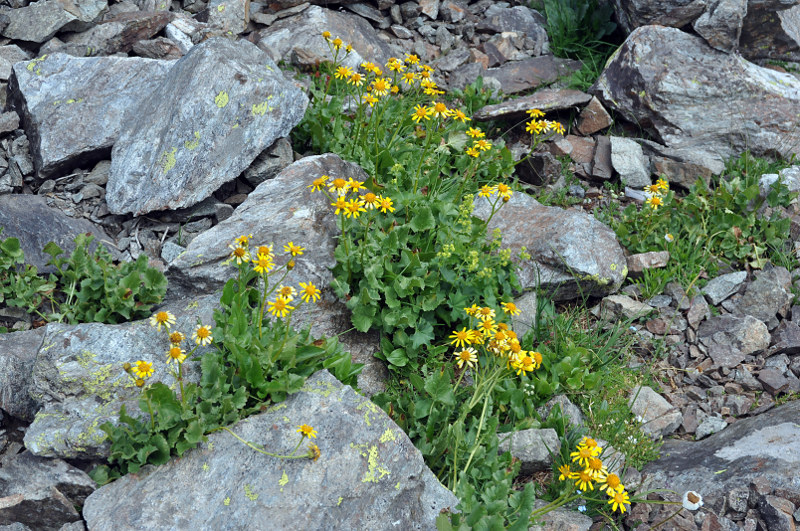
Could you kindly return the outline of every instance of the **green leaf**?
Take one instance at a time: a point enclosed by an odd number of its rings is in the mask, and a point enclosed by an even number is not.
[[[426,377],[424,388],[433,400],[437,401],[449,406],[455,405],[455,396],[453,392],[449,371],[437,371]]]
[[[387,356],[387,360],[393,365],[399,367],[404,367],[408,362],[408,358],[405,349],[401,348],[398,348],[391,351]]]
[[[418,323],[415,332],[410,336],[412,348],[416,349],[429,344],[434,340],[433,326],[426,320],[421,319]]]
[[[433,229],[435,226],[435,221],[431,209],[426,205],[416,206],[409,226],[413,232],[419,232]]]

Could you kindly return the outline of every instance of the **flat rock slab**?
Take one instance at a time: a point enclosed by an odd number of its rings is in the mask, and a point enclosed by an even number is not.
[[[106,158],[111,147],[118,138],[123,123],[123,114],[151,92],[165,76],[173,62],[136,58],[110,57],[86,58],[57,53],[15,64],[9,84],[9,92],[12,107],[17,111],[29,139],[35,167],[41,178],[85,160]]]
[[[700,37],[691,35],[678,29],[658,26],[645,26],[634,30],[613,56],[592,90],[603,104],[632,122],[641,124],[663,144],[675,148],[687,148],[701,146],[710,158],[725,160],[746,150],[758,155],[776,152],[788,158],[800,148],[800,129],[790,125],[796,122],[796,111],[800,102],[800,81],[790,74],[756,66],[736,54],[729,54],[713,49]]]
[[[797,420],[800,415],[800,401],[794,401],[752,418],[741,420],[699,442],[689,442],[681,440],[667,440],[661,448],[661,458],[646,465],[643,470],[644,483],[640,491],[667,486],[680,494],[687,490],[694,490],[703,496],[705,507],[719,514],[722,509],[725,498],[733,488],[746,487],[756,478],[762,478],[768,482],[772,489],[781,489],[790,497],[796,498],[800,493],[797,482],[797,471],[800,464],[800,454],[796,448],[800,432]]]
[[[0,407],[5,412],[27,422],[31,422],[39,406],[29,395],[33,369],[37,353],[42,343],[44,332],[44,327],[32,330],[0,334]]]
[[[334,60],[329,47],[321,35],[321,31],[330,31],[333,38],[339,38],[353,46],[353,51],[346,58],[339,57],[343,64],[352,68],[358,67],[361,62],[368,61],[383,65],[393,53],[387,44],[377,37],[377,33],[367,21],[356,15],[338,12],[318,6],[311,6],[299,14],[280,20],[259,33],[258,46],[266,51],[277,61],[282,60],[298,66],[315,66],[320,62]]]
[[[541,85],[554,82],[561,77],[568,75],[580,69],[582,65],[581,61],[557,58],[551,55],[547,55],[519,61],[509,62],[499,67],[486,70],[483,77],[493,77],[500,83],[503,93],[512,94],[535,88]]]
[[[528,474],[552,469],[553,455],[557,455],[561,447],[561,443],[557,433],[554,429],[532,429],[522,430],[508,434],[503,434],[499,436],[501,440],[497,450],[502,453],[508,451],[516,459],[521,461],[521,473]]]
[[[61,28],[74,21],[78,20],[78,17],[67,11],[62,3],[57,0],[40,0],[21,8],[8,10],[5,14],[9,18],[9,23],[1,32],[3,36],[11,39],[38,43],[42,43],[53,37]]]
[[[654,438],[671,435],[682,424],[683,417],[680,411],[674,407],[664,398],[650,387],[642,387],[632,390],[628,402],[632,412],[642,424],[642,431]]]
[[[738,271],[719,276],[709,281],[701,291],[712,305],[717,305],[738,291],[739,288],[747,277],[747,271]]]
[[[47,205],[44,197],[25,194],[0,195],[0,225],[3,229],[0,239],[12,237],[18,238],[25,257],[25,263],[36,266],[40,272],[54,270],[54,268],[45,266],[51,257],[43,252],[43,248],[50,242],[54,242],[69,255],[75,247],[73,238],[82,233],[93,233],[96,242],[104,243],[116,258],[120,256],[113,245],[114,239],[107,235],[101,227],[85,219],[72,218],[58,210]]]
[[[64,52],[81,57],[109,55],[119,52],[129,52],[138,41],[150,38],[162,30],[173,19],[173,15],[167,12],[158,11],[122,13],[84,32],[70,34],[64,37]]]
[[[749,315],[737,316],[730,314],[713,317],[700,325],[697,332],[697,337],[708,350],[709,355],[717,367],[730,368],[735,367],[744,360],[746,356],[767,348],[770,343],[770,335],[767,327],[764,323]]]
[[[124,403],[130,415],[140,414],[138,402],[139,391],[132,379],[122,368],[122,364],[145,360],[153,363],[154,373],[149,382],[162,381],[168,385],[178,387],[166,363],[166,354],[169,347],[169,339],[163,329],[160,333],[145,320],[119,325],[91,324],[69,325],[52,323],[47,325],[45,335],[34,366],[30,394],[42,406],[25,435],[25,445],[33,454],[50,457],[97,459],[108,457],[109,446],[106,434],[98,428],[107,421],[117,422],[119,407]],[[199,319],[205,324],[213,325],[213,309],[218,298],[209,296],[186,306],[169,309],[178,319],[172,330],[181,330],[189,339]],[[184,366],[184,377],[189,381],[198,381],[200,364],[188,362]],[[214,345],[197,349],[200,354]]]
[[[497,104],[485,106],[475,112],[472,117],[476,120],[483,121],[494,119],[506,119],[510,120],[523,118],[527,116],[526,111],[530,109],[538,109],[545,112],[568,109],[574,107],[584,105],[591,101],[592,96],[580,91],[569,89],[541,89],[532,94]]]
[[[227,432],[210,434],[207,443],[160,467],[147,467],[135,475],[128,475],[95,491],[87,500],[82,512],[88,529],[134,530],[160,528],[168,521],[187,529],[391,529],[435,529],[434,522],[440,511],[447,508],[454,509],[459,502],[452,493],[443,487],[425,465],[421,455],[401,429],[379,408],[321,370],[310,378],[302,390],[264,413],[241,421],[231,428],[239,437],[272,451],[287,453],[298,443],[297,426],[304,423],[313,426],[319,434],[313,442],[319,446],[321,457],[315,462],[307,459],[281,460],[258,453],[246,447]],[[189,509],[176,512],[177,505]]]
[[[503,247],[510,248],[515,256],[523,246],[531,256],[530,260],[518,261],[517,275],[523,290],[540,288],[556,301],[572,300],[582,296],[605,296],[618,290],[627,275],[626,259],[623,250],[611,229],[593,217],[578,210],[544,206],[527,194],[517,193],[493,216],[488,226],[489,235],[496,228],[500,228],[503,239]],[[483,219],[488,219],[491,213],[491,206],[485,198],[478,198],[473,214]]]
[[[300,88],[288,81],[268,55],[246,40],[236,42],[218,36],[193,47],[188,54],[176,62],[151,95],[129,110],[125,118],[126,125],[114,146],[106,197],[110,212],[117,214],[132,213],[137,216],[151,211],[189,207],[208,197],[220,186],[241,174],[259,154],[277,139],[286,136],[304,115],[308,100]]]

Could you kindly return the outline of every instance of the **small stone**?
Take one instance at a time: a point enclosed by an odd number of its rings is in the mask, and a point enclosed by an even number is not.
[[[592,97],[587,106],[581,111],[577,128],[580,133],[584,135],[590,135],[608,127],[613,123],[610,115],[596,97]]]
[[[654,438],[671,434],[682,424],[682,414],[661,396],[650,387],[640,387],[632,391],[629,400],[629,405],[633,414],[640,419],[643,431]]]
[[[439,14],[440,0],[419,0],[419,4],[420,10],[423,14],[427,15],[431,20],[436,20]]]
[[[412,39],[415,34],[410,30],[405,27],[398,24],[395,24],[390,27],[391,30],[397,38],[404,39]]]
[[[698,440],[702,439],[727,427],[727,422],[720,417],[714,416],[709,416],[701,422],[698,426],[695,433],[695,439]]]
[[[553,461],[553,453],[558,451],[561,445],[556,430],[549,429],[535,429],[521,430],[510,434],[500,434],[501,441],[498,448],[500,452],[510,451],[512,456],[521,461],[521,473],[526,474],[551,469]]]
[[[169,264],[184,252],[186,248],[170,241],[165,241],[161,249],[161,257],[165,263]]]
[[[717,305],[735,293],[746,279],[747,274],[744,270],[739,272],[729,273],[715,278],[708,282],[705,287],[700,290],[708,299],[712,305]]]
[[[703,296],[697,296],[692,298],[686,318],[689,325],[696,330],[700,323],[700,322],[711,317],[710,307]]]
[[[632,139],[612,136],[610,137],[611,145],[611,159],[614,169],[619,173],[621,182],[627,186],[641,189],[651,184],[650,173],[647,160],[640,145]]]
[[[763,386],[766,391],[775,396],[789,386],[789,381],[779,370],[772,368],[768,368],[760,371],[757,377],[758,380]]]
[[[569,425],[578,428],[583,427],[585,420],[584,415],[578,407],[570,401],[566,395],[557,395],[549,400],[546,404],[537,410],[542,419],[547,420],[554,407],[558,407],[563,417],[565,417]]]
[[[668,251],[652,251],[650,252],[634,254],[627,257],[628,270],[629,276],[634,275],[640,275],[646,269],[665,268],[671,255]]]
[[[635,320],[645,316],[654,310],[651,306],[634,300],[626,295],[611,295],[604,298],[601,304],[601,310],[607,319],[613,318],[613,316],[622,316],[627,319]]]
[[[771,531],[795,531],[795,526],[792,515],[795,511],[795,505],[786,499],[771,495],[766,495],[758,502],[758,507],[760,514],[763,519],[767,529]]]

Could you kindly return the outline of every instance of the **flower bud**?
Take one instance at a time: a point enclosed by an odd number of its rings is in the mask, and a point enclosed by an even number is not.
[[[294,269],[295,265],[296,265],[294,260],[290,260],[287,264],[287,269],[291,271],[292,270]]]

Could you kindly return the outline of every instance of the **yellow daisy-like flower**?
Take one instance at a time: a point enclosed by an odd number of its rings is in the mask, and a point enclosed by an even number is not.
[[[419,64],[420,60],[418,56],[414,54],[406,54],[405,61],[406,63],[414,65]]]
[[[482,152],[472,147],[468,147],[466,150],[466,154],[474,158],[478,158],[480,155],[481,153]]]
[[[261,274],[265,274],[270,272],[274,267],[274,263],[273,259],[269,256],[264,254],[258,254],[256,258],[251,262],[254,264],[253,268],[257,273]]]
[[[390,91],[393,94],[398,94],[400,90],[399,86],[395,85],[392,85]]]
[[[380,196],[378,200],[379,202],[379,207],[382,213],[390,212],[394,212],[395,210],[393,206],[393,202],[390,198],[386,197]]]
[[[277,289],[277,295],[284,299],[288,302],[292,301],[297,292],[295,288],[291,286],[280,285]]]
[[[351,218],[349,217],[358,218],[361,212],[366,212],[366,209],[364,208],[364,204],[360,198],[358,198],[347,202],[346,208],[344,212],[346,217]]]
[[[303,425],[298,426],[297,432],[302,434],[303,438],[316,438],[317,434],[316,430],[312,427],[306,424],[301,424]]]
[[[457,359],[457,367],[462,368],[466,364],[468,368],[472,368],[478,360],[477,359],[477,353],[472,347],[468,347],[454,353],[454,355]]]
[[[493,319],[487,319],[482,321],[479,324],[477,328],[483,335],[485,337],[491,336],[497,329],[497,325]]]
[[[569,464],[564,464],[566,465],[561,465],[558,469],[558,470],[560,474],[558,479],[561,481],[564,481],[568,479],[571,479],[571,476],[572,472]]]
[[[434,71],[434,68],[428,65],[421,65],[421,69],[426,72],[431,73],[435,72]]]
[[[427,70],[424,70],[424,66],[422,71],[418,73],[418,77],[423,80],[429,80],[431,76],[431,72]]]
[[[492,319],[496,318],[496,313],[494,309],[488,306],[486,307],[482,307],[478,309],[476,313],[476,317],[481,320]]]
[[[321,452],[319,448],[316,444],[312,443],[311,442],[308,446],[309,450],[309,458],[316,462],[319,458],[321,456]]]
[[[479,129],[470,127],[466,132],[467,135],[473,138],[481,138],[485,137],[485,134]]]
[[[474,316],[480,308],[480,307],[475,304],[471,306],[463,309],[467,315]]]
[[[534,369],[538,369],[541,366],[542,362],[542,354],[537,351],[533,351],[528,353],[529,356],[532,357],[533,361]]]
[[[343,178],[339,177],[332,180],[329,184],[329,193],[335,193],[339,196],[345,196],[349,188],[348,181]]]
[[[351,75],[350,76],[347,81],[348,83],[359,87],[363,85],[365,77],[360,73],[356,72]]]
[[[365,70],[368,72],[372,72],[376,66],[374,63],[370,62],[362,62],[360,66]]]
[[[662,207],[663,202],[662,198],[659,196],[650,196],[645,202],[646,204],[654,210],[657,210],[661,205]]]
[[[406,67],[404,63],[398,59],[392,58],[386,65],[389,70],[397,72],[402,72]]]
[[[561,123],[559,122],[552,122],[549,124],[551,130],[559,134],[564,135],[565,133],[565,129]]]
[[[572,458],[572,462],[578,462],[580,466],[584,467],[588,467],[589,459],[596,456],[593,449],[583,445],[578,445],[578,451],[569,453]]]
[[[607,472],[607,468],[602,462],[602,460],[596,457],[589,458],[589,463],[587,469],[592,475],[596,481],[601,475],[605,475]]]
[[[389,80],[385,78],[378,78],[373,81],[372,86],[373,93],[379,96],[385,96],[388,94],[391,84]]]
[[[445,92],[434,87],[424,88],[424,94],[431,96],[435,96],[444,94]]]
[[[343,196],[339,196],[335,203],[330,204],[336,208],[335,215],[339,215],[341,212],[345,212],[347,208],[348,202]]]
[[[615,473],[606,473],[598,476],[596,480],[599,484],[599,491],[607,493],[610,497],[616,492],[624,491],[624,486],[621,482],[620,478]]]
[[[415,105],[412,115],[412,119],[418,123],[422,120],[430,120],[433,113],[433,109],[423,105]]]
[[[656,195],[660,195],[661,191],[660,187],[656,184],[652,184],[645,187],[645,191],[651,194]]]
[[[545,113],[539,109],[533,108],[535,109],[530,109],[525,112],[532,118],[537,118],[545,116]]]
[[[343,66],[339,66],[336,70],[334,76],[337,79],[348,79],[353,75],[353,71],[349,67]]]
[[[205,346],[211,343],[213,340],[211,326],[201,324],[196,326],[193,336],[195,343],[201,346]]]
[[[496,192],[497,190],[498,195],[504,198],[510,198],[513,194],[513,190],[507,185],[503,183],[499,183],[496,187]]]
[[[170,343],[174,345],[178,345],[182,343],[185,339],[185,335],[178,331],[174,331],[176,332],[172,332],[169,336]]]
[[[593,478],[590,472],[586,470],[579,471],[581,472],[574,473],[573,479],[576,479],[575,484],[580,490],[585,491],[594,491]]]
[[[434,89],[438,86],[435,82],[424,75],[423,76],[424,72],[422,72],[417,75],[421,78],[420,85],[421,85],[423,89],[430,89],[432,88]]]
[[[329,40],[331,36],[331,33],[328,31],[323,31],[322,33],[322,37],[327,40]]]
[[[251,240],[253,236],[254,235],[251,234],[247,235],[242,235],[238,237],[234,240],[234,243],[239,246],[246,247],[248,246],[250,238]]]
[[[374,209],[379,206],[379,197],[375,194],[371,192],[367,192],[367,193],[361,196],[361,200],[362,200],[366,209],[370,210]]]
[[[321,191],[327,186],[327,182],[330,177],[326,175],[322,175],[322,176],[314,180],[311,185],[306,186],[310,188],[312,192]]]
[[[289,305],[289,301],[279,296],[277,296],[275,301],[268,301],[268,311],[272,314],[277,317],[285,318],[289,313],[295,309],[294,307]]]
[[[161,311],[151,316],[150,321],[151,326],[155,327],[160,331],[162,325],[167,329],[169,329],[171,325],[175,324],[176,320],[175,316],[171,312],[167,311]]]
[[[483,151],[487,151],[491,149],[492,145],[493,144],[489,141],[484,139],[478,139],[480,140],[475,140],[473,143],[473,147],[476,149]]]
[[[352,45],[351,44],[347,44],[345,48],[347,54],[351,53],[353,49]]]
[[[445,118],[449,117],[449,110],[445,104],[440,102],[433,102],[433,116],[436,118],[444,117]]]
[[[495,187],[487,185],[483,185],[479,190],[479,196],[482,197],[490,197],[494,194],[496,190]]]
[[[668,181],[662,178],[660,178],[656,181],[656,185],[664,191],[668,191],[669,189],[669,185]]]
[[[332,41],[332,44],[335,50],[339,50],[342,46],[343,45],[343,41],[339,38],[337,38]]]
[[[274,259],[273,254],[273,245],[271,244],[269,245],[262,245],[257,248],[256,255],[260,255],[262,254],[266,256],[271,259]]]
[[[370,107],[374,107],[374,104],[378,102],[377,98],[370,94],[366,94],[362,96],[362,98]]]
[[[321,298],[321,292],[314,284],[310,282],[306,283],[300,282],[299,285],[301,289],[301,298],[305,303],[310,301],[315,302]]]
[[[186,357],[185,351],[178,346],[174,345],[168,350],[167,357],[167,364],[174,361],[179,364],[181,364],[185,361]]]
[[[516,316],[520,314],[521,312],[513,302],[502,302],[501,305],[503,307],[503,311],[507,314]]]
[[[411,72],[405,72],[401,77],[402,81],[406,84],[410,86],[414,85],[416,81],[417,77],[415,73]]]
[[[303,251],[307,249],[297,245],[290,241],[284,247],[284,251],[291,254],[293,256],[298,256],[303,254]]]
[[[348,188],[353,192],[357,193],[361,190],[366,190],[366,188],[363,184],[363,182],[354,180],[355,179],[349,178],[347,184]]]
[[[144,379],[148,378],[153,375],[154,371],[152,363],[140,360],[133,364],[132,369],[133,373],[140,379]]]
[[[234,260],[237,264],[241,264],[250,260],[250,254],[247,248],[241,246],[230,244],[229,247],[232,251],[230,256],[230,260]]]
[[[516,369],[516,374],[520,375],[524,373],[532,372],[536,368],[532,357],[528,355],[521,355],[516,361],[511,363],[512,368]]]
[[[624,514],[626,510],[625,505],[630,505],[629,495],[625,490],[616,492],[612,495],[610,501],[609,499],[608,504],[612,505],[612,512],[619,510],[620,513]]]
[[[472,343],[472,331],[464,327],[460,331],[456,330],[450,335],[448,339],[453,339],[449,344],[453,344],[458,348],[468,346]]]
[[[456,121],[460,121],[463,123],[465,123],[472,120],[461,110],[459,109],[450,109],[450,116]]]

